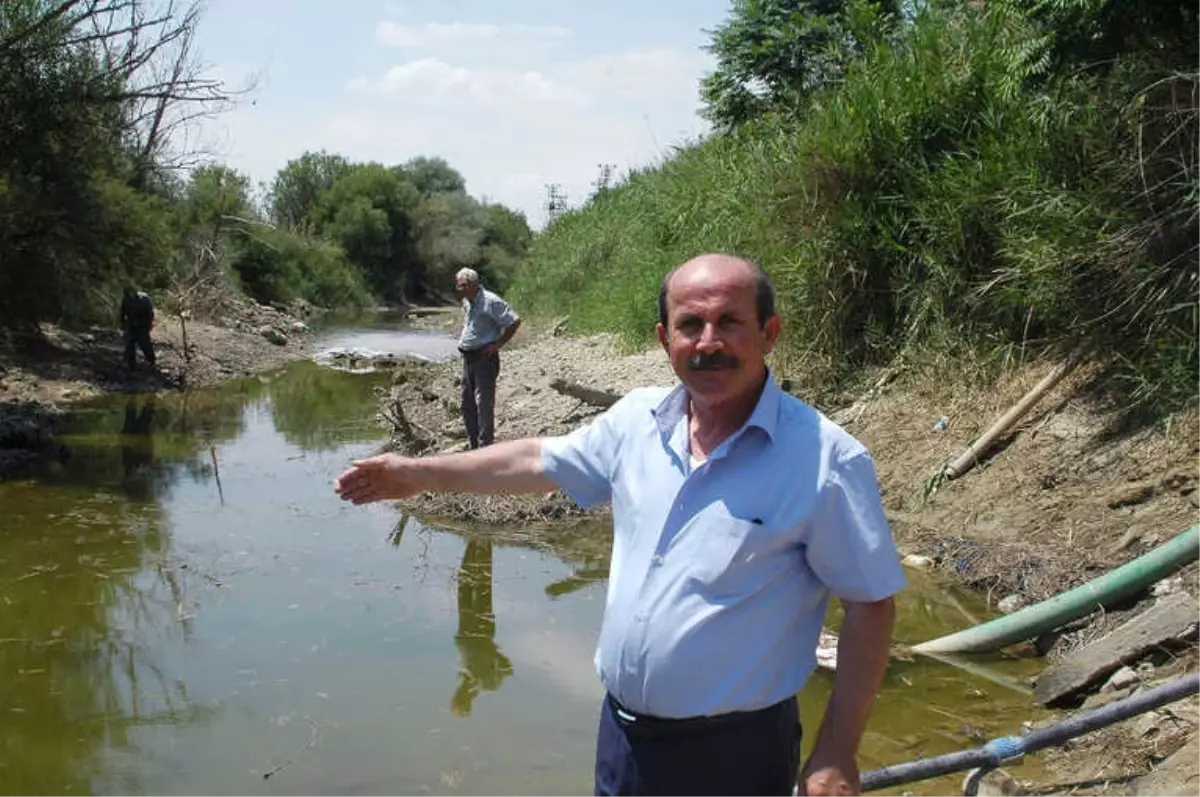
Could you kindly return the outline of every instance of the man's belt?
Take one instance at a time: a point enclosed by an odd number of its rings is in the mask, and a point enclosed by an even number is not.
[[[478,358],[484,356],[484,351],[489,344],[485,344],[485,346],[472,349],[468,349],[461,347],[458,349],[460,353],[464,358],[469,360]]]
[[[650,736],[668,736],[692,734],[751,720],[776,711],[790,700],[795,701],[794,697],[788,698],[781,702],[761,709],[741,712],[733,712],[716,715],[681,718],[664,718],[634,713],[623,706],[609,693],[607,699],[621,727],[629,733],[635,733]]]

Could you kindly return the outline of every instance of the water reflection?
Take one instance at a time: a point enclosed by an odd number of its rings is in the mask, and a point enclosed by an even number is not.
[[[564,597],[590,586],[604,581],[609,576],[609,568],[606,563],[599,565],[586,565],[576,566],[571,576],[552,582],[544,588],[545,595],[552,599]]]
[[[493,547],[490,541],[479,539],[468,539],[458,573],[458,623],[455,640],[460,659],[457,687],[451,701],[452,711],[459,716],[469,715],[473,702],[480,692],[496,690],[513,671],[512,663],[498,648],[495,641],[496,625],[492,594],[493,568]]]
[[[378,398],[375,389],[387,385],[390,377],[387,373],[348,374],[310,362],[295,363],[285,371],[269,379],[265,387],[270,399],[270,409],[276,428],[288,442],[308,452],[330,450],[349,442],[372,440],[382,437],[383,431],[375,420]]]
[[[216,465],[213,447],[236,439],[245,429],[244,409],[248,403],[261,399],[263,385],[248,381],[224,393],[201,391],[179,395],[132,394],[122,397],[107,397],[79,408],[61,423],[56,436],[66,452],[61,461],[44,463],[32,474],[40,484],[116,491],[137,502],[160,502],[168,490],[183,477],[203,482],[213,478]]]
[[[124,487],[133,497],[144,500],[153,499],[153,471],[155,441],[152,432],[157,402],[156,397],[152,394],[145,398],[139,409],[137,397],[131,395],[126,400],[124,411],[124,423],[121,430],[120,448]]]
[[[374,418],[375,389],[387,383],[387,374],[345,375],[306,361],[273,375],[241,380],[217,390],[199,390],[181,394],[132,394],[122,397],[108,397],[86,404],[63,421],[56,437],[66,450],[62,461],[43,463],[34,475],[40,482],[119,490],[136,501],[159,501],[178,480],[186,477],[198,482],[216,481],[219,497],[223,499],[217,447],[237,439],[246,429],[247,413],[269,410],[275,427],[288,442],[306,452],[327,451],[349,442],[375,440],[384,434]]]
[[[300,445],[325,446],[318,415],[294,410],[306,393],[326,413],[346,412],[360,426],[359,437],[380,434],[360,408],[375,397],[361,379],[341,379],[346,389],[334,390],[303,366],[277,379],[244,379],[220,389],[175,395],[135,394],[104,398],[79,408],[61,423],[57,436],[66,453],[62,460],[40,464],[29,481],[0,482],[0,707],[0,730],[0,793],[91,793],[96,790],[141,791],[139,768],[119,766],[120,754],[136,755],[142,728],[164,726],[178,730],[209,723],[220,713],[217,704],[197,701],[164,658],[192,644],[201,593],[214,588],[195,567],[181,566],[172,549],[171,526],[164,509],[170,491],[182,480],[221,483],[217,447],[240,438],[247,429],[247,414],[267,400],[277,399],[280,423]]]
[[[209,721],[214,709],[194,704],[183,685],[169,678],[156,650],[165,638],[185,641],[190,631],[178,608],[188,606],[194,586],[170,565],[170,547],[158,506],[115,495],[97,495],[74,489],[47,489],[33,494],[26,484],[0,484],[0,505],[4,505],[0,557],[0,661],[0,704],[5,712],[0,718],[0,791],[7,793],[91,793],[98,782],[119,780],[110,767],[110,751],[131,749],[135,729],[158,724],[176,726]],[[125,788],[136,789],[138,784],[125,780]]]
[[[330,350],[352,351],[368,356],[383,354],[411,356],[434,361],[441,361],[457,356],[457,338],[444,333],[430,330],[408,329],[401,335],[396,334],[396,325],[404,321],[404,313],[372,313],[365,317],[351,318],[353,330],[346,329],[347,316],[331,316],[323,320],[317,332],[318,346],[326,352]],[[316,356],[318,360],[324,359],[324,352]]]

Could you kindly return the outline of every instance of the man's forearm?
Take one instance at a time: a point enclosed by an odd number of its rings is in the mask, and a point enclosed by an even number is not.
[[[519,319],[514,323],[504,329],[500,337],[495,344],[497,348],[503,347],[515,334],[521,324],[521,320]]]
[[[895,614],[894,603],[891,598],[872,603],[844,603],[845,614],[839,634],[837,665],[833,693],[826,710],[812,755],[813,759],[827,755],[835,758],[854,757],[865,729],[873,703],[887,666]]]
[[[507,493],[541,493],[554,491],[558,486],[543,472],[541,441],[535,438],[501,442],[468,452],[412,460],[415,481],[421,491],[464,492],[488,494]]]

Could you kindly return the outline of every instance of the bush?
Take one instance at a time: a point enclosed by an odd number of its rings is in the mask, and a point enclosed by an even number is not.
[[[261,303],[286,302],[301,298],[323,307],[363,306],[371,300],[360,270],[347,260],[344,252],[337,245],[321,240],[312,240],[297,234],[264,226],[256,226],[244,228],[235,239],[231,264],[246,292]]]
[[[657,284],[670,268],[702,251],[731,251],[761,263],[776,282],[786,326],[780,354],[798,361],[813,380],[834,380],[859,367],[920,349],[967,346],[994,356],[1015,348],[1090,347],[1115,354],[1134,392],[1176,404],[1195,395],[1196,355],[1196,78],[1130,52],[1100,71],[1047,72],[1038,26],[1013,8],[997,4],[986,13],[924,9],[890,41],[877,43],[846,67],[843,83],[818,93],[799,116],[770,115],[683,149],[667,162],[637,173],[577,211],[560,216],[537,239],[512,295],[530,313],[550,315],[570,310],[574,329],[620,331],[630,342],[648,342],[653,336]]]

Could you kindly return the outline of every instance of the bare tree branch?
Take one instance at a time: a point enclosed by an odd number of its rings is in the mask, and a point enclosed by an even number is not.
[[[131,40],[125,45],[125,51],[129,52],[136,49],[136,35],[146,28],[152,25],[170,21],[170,17],[163,17],[146,23],[136,22],[119,29],[108,29],[66,39],[62,44],[67,47],[72,47],[99,41],[109,41],[120,36],[129,35]],[[119,63],[126,63],[122,59]]]
[[[92,69],[68,67],[79,88],[43,101],[63,104],[114,108],[122,121],[120,132],[133,155],[136,179],[144,180],[157,168],[177,168],[192,158],[188,137],[179,133],[198,120],[211,117],[231,106],[236,96],[250,90],[230,91],[222,80],[208,78],[195,56],[195,33],[203,9],[197,0],[59,0],[0,43],[0,58],[52,64],[70,63],[76,58],[91,59],[95,65]],[[55,36],[44,34],[56,25]]]

